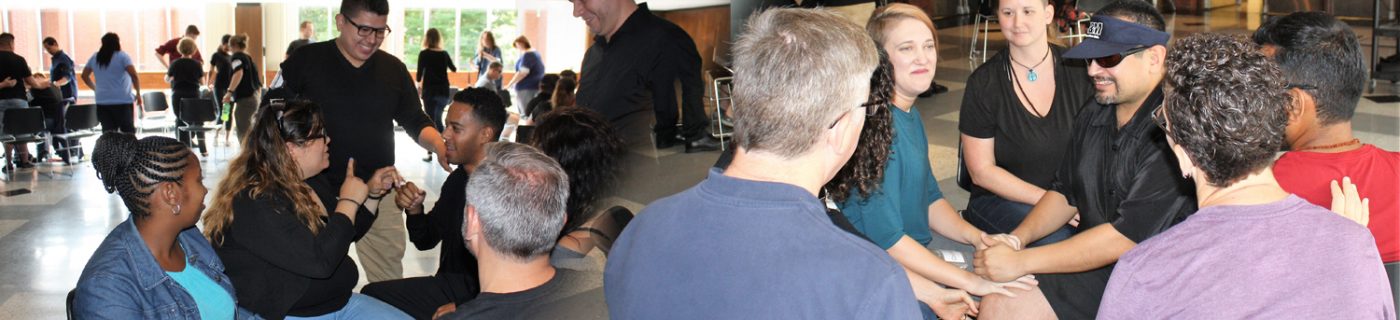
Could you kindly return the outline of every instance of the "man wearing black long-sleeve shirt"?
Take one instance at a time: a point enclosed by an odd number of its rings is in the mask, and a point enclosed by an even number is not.
[[[654,112],[655,124],[653,130],[656,148],[668,148],[678,143],[676,126],[678,113],[675,85],[679,82],[681,89],[679,114],[684,122],[681,132],[686,152],[715,151],[720,145],[706,130],[709,123],[702,101],[704,86],[700,72],[701,60],[692,38],[680,27],[651,13],[646,4],[639,5],[633,0],[570,0],[574,5],[574,16],[581,18],[596,35],[594,42],[585,53],[576,100],[576,105],[597,111],[610,121],[623,138],[631,145],[644,140],[648,108]]]
[[[405,66],[398,58],[378,49],[390,32],[386,22],[389,11],[387,0],[343,0],[340,13],[336,15],[336,26],[340,33],[336,39],[305,45],[281,65],[285,85],[290,91],[319,104],[322,108],[328,136],[338,142],[330,150],[330,168],[324,172],[333,184],[341,183],[349,159],[354,158],[363,179],[376,169],[394,165],[393,125],[396,121],[421,147],[442,155],[445,147],[438,131],[423,111],[414,83]],[[405,246],[403,220],[393,209],[382,203],[379,212],[393,215],[379,217],[370,232],[356,244],[356,249],[367,278],[372,282],[402,278],[402,260]],[[451,170],[445,159],[439,160],[445,170]]]
[[[471,173],[484,157],[486,144],[498,140],[507,116],[504,104],[492,89],[468,88],[455,95],[449,107],[443,136],[447,143],[446,153],[441,156],[458,167],[447,178],[441,188],[439,198],[432,209],[424,215],[423,192],[411,182],[399,188],[395,201],[407,214],[407,227],[410,239],[418,250],[429,250],[441,243],[439,268],[435,276],[411,278],[372,283],[364,287],[361,292],[395,306],[417,319],[428,319],[444,304],[459,304],[474,298],[479,290],[476,259],[465,247],[461,231],[466,203],[466,187]]]

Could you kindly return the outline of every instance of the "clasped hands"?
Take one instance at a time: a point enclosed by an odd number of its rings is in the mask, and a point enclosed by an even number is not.
[[[988,235],[984,233],[981,237],[980,243],[974,243],[976,250],[973,261],[974,271],[977,275],[994,282],[1007,282],[1019,279],[1028,275],[1021,263],[1018,251],[1024,249],[1024,244],[1019,237],[1009,234],[1002,234]]]

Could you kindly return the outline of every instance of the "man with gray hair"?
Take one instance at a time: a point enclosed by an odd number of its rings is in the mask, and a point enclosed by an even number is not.
[[[509,142],[496,142],[487,146],[485,157],[477,167],[466,188],[467,205],[462,231],[466,246],[476,257],[482,292],[474,299],[455,307],[455,311],[442,315],[446,310],[440,310],[441,319],[534,319],[554,318],[566,312],[569,318],[594,318],[598,316],[577,314],[559,307],[562,300],[593,296],[597,298],[590,305],[601,305],[601,296],[586,294],[586,284],[599,275],[554,268],[548,260],[564,223],[566,203],[569,191],[567,175],[555,160],[531,146]]]
[[[711,169],[707,179],[687,190],[652,203],[633,220],[614,245],[605,272],[605,289],[610,315],[620,319],[728,319],[732,318],[883,319],[920,319],[920,310],[904,271],[887,253],[860,237],[841,230],[830,221],[818,192],[852,156],[867,114],[882,106],[865,104],[878,57],[874,44],[865,31],[842,17],[824,9],[785,9],[774,9],[754,15],[734,48],[736,69],[734,97],[737,152],[727,170]],[[800,61],[824,61],[818,64],[804,64]]]

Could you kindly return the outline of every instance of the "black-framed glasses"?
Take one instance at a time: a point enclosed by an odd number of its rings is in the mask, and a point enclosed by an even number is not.
[[[1144,51],[1150,47],[1136,47],[1120,53],[1104,57],[1089,59],[1089,63],[1096,63],[1103,68],[1111,68],[1115,67],[1123,61],[1128,56]]]
[[[869,117],[873,116],[886,106],[884,103],[872,103],[869,102],[861,104],[861,105],[851,110],[862,108],[866,108],[866,116]],[[829,125],[828,129],[833,129],[841,120],[849,115],[851,111],[847,111],[837,118]]]
[[[367,37],[372,34],[381,39],[386,37],[386,36],[393,31],[387,26],[381,28],[377,28],[360,25],[349,18],[348,15],[341,14],[348,23],[357,29],[357,34],[362,37]]]
[[[1164,132],[1168,132],[1168,124],[1166,119],[1166,115],[1165,104],[1164,104],[1157,107],[1152,113],[1151,117],[1154,123]]]

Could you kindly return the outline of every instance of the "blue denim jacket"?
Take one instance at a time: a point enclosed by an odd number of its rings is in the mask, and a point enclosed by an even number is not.
[[[200,319],[199,312],[193,298],[159,266],[135,227],[130,217],[114,229],[106,238],[90,258],[79,279],[72,312],[77,318],[128,319]],[[231,297],[236,297],[232,284],[224,272],[224,265],[198,229],[193,227],[179,233],[178,240],[187,255],[188,265],[201,271],[225,289]],[[252,314],[238,308],[236,319],[253,318]]]

